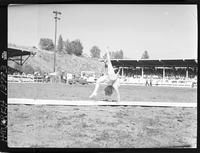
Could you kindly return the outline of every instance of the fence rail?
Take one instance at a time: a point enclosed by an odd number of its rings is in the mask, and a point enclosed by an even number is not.
[[[134,78],[120,78],[120,83],[123,85],[139,85],[154,86],[158,86],[175,87],[197,87],[197,81],[193,79],[182,80],[168,79],[152,79],[150,82],[150,79]],[[21,82],[26,83],[24,82],[31,83],[40,83],[47,82],[56,83],[61,82],[61,81],[60,77],[56,76],[52,77],[49,77],[48,79],[42,76],[37,76],[29,75],[31,76],[15,75],[8,75],[8,82]]]
[[[197,81],[192,79],[185,80],[181,80],[167,79],[152,79],[150,82],[150,79],[134,78],[135,79],[131,78],[132,79],[128,78],[123,79],[125,78],[121,79],[120,78],[120,82],[121,84],[130,85],[138,85],[155,86],[159,86],[176,87],[197,87]]]

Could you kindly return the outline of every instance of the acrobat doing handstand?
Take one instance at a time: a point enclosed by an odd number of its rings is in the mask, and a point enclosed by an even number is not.
[[[105,65],[105,71],[104,75],[97,79],[94,91],[93,92],[89,97],[90,98],[92,98],[97,95],[97,92],[99,88],[100,84],[100,83],[105,82],[107,83],[107,87],[104,90],[106,95],[110,96],[111,95],[112,95],[114,89],[116,91],[117,95],[117,99],[118,103],[120,100],[119,85],[120,87],[119,79],[118,75],[120,71],[120,68],[116,74],[115,72],[111,62],[109,52],[110,51],[106,50],[107,59],[104,61]]]

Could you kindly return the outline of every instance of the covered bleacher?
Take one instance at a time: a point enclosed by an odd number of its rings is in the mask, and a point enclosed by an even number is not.
[[[119,59],[112,59],[111,61],[113,66],[117,68],[121,68],[122,69],[120,79],[121,77],[121,82],[129,84],[133,83],[138,84],[145,84],[149,82],[154,85],[156,84],[159,85],[165,85],[186,86],[190,86],[193,84],[197,84],[197,77],[198,61],[195,59],[174,59],[158,60],[146,59],[141,60]]]
[[[121,66],[126,67],[196,67],[198,66],[197,61],[198,60],[192,59],[179,59],[163,60],[148,60],[150,59],[142,60],[136,60],[122,59],[118,60],[120,59],[112,59],[111,61],[113,66],[118,67],[123,67]]]
[[[28,49],[27,47],[27,49],[16,47],[12,47],[14,46],[10,47],[10,45],[7,50],[7,54],[8,60],[12,61],[20,65],[21,66],[24,64],[31,55],[35,55],[36,54],[36,50],[34,49]]]
[[[18,69],[16,69],[8,65],[8,82],[32,82],[34,81],[33,76],[29,76],[23,75],[23,73],[21,69],[23,65],[28,59],[31,56],[36,54],[37,50],[33,48],[31,48],[17,47],[9,45],[7,49],[7,55],[8,61],[12,61],[18,64],[20,68]]]

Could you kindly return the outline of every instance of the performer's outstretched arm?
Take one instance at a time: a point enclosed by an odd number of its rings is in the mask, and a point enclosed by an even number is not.
[[[121,68],[119,66],[117,73],[115,74],[119,75]]]
[[[108,70],[107,68],[108,72],[108,76],[110,80],[114,80],[117,79],[117,75],[116,75],[113,67],[110,59],[110,56],[108,48],[107,49],[106,51],[107,55],[107,60]]]
[[[110,56],[108,48],[107,48],[106,52],[107,56],[107,61],[110,65],[111,63]]]

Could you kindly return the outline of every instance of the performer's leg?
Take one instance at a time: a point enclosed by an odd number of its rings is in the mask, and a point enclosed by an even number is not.
[[[117,100],[119,103],[120,99],[119,86],[120,86],[119,81],[119,80],[118,78],[115,82],[114,81],[113,87],[115,90],[117,94]]]
[[[105,76],[101,76],[96,82],[95,88],[93,92],[89,97],[89,98],[93,98],[92,97],[97,95],[97,92],[99,88],[100,83],[101,83],[107,80],[108,76],[104,75]]]

